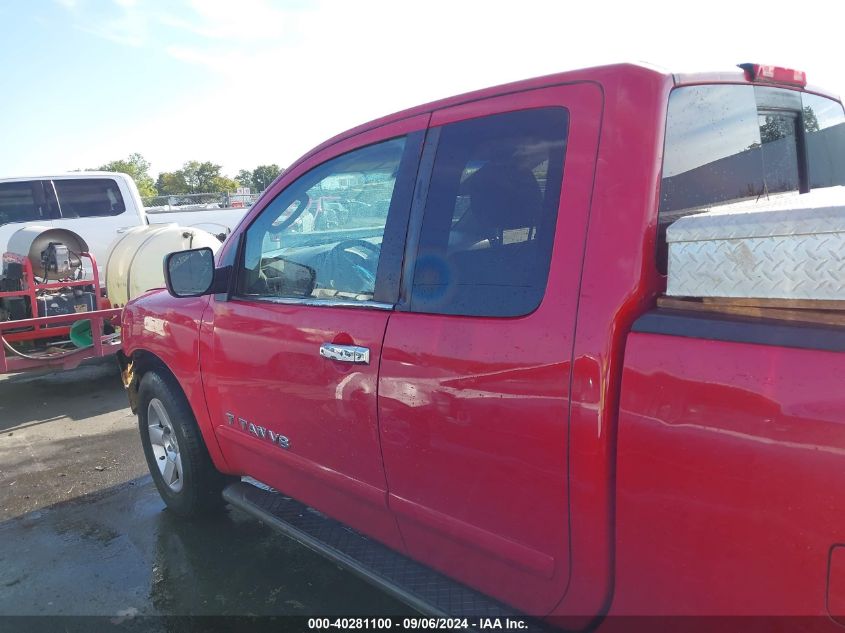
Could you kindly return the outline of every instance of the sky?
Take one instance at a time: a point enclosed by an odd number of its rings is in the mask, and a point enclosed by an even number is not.
[[[37,175],[94,167],[139,151],[151,164],[151,174],[178,169],[188,160],[213,161],[228,175],[263,164],[288,165],[312,147],[343,130],[406,107],[490,85],[577,68],[624,61],[647,62],[674,72],[729,70],[742,61],[773,64],[806,70],[810,83],[845,95],[845,63],[838,52],[842,21],[823,17],[838,5],[835,0],[812,3],[797,12],[795,2],[738,0],[697,2],[495,0],[0,0],[0,176]]]

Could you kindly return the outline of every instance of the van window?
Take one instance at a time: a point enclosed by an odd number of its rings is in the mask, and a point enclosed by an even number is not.
[[[0,183],[0,226],[11,223],[50,220],[50,206],[46,203],[43,182],[39,180],[25,181]]]
[[[539,306],[546,288],[559,203],[565,148],[568,132],[568,112],[562,108],[543,108],[500,114],[446,125],[441,130],[425,207],[411,291],[410,309],[417,312],[496,317],[510,317],[528,314]]]
[[[62,218],[72,218],[114,216],[124,212],[126,208],[117,182],[111,179],[97,178],[99,179],[79,179],[53,180],[58,198]]]
[[[831,99],[798,91],[762,86],[732,85],[701,85],[678,88],[671,93],[668,108],[659,215],[660,231],[658,265],[665,272],[665,231],[669,224],[686,215],[707,211],[716,206],[750,198],[759,198],[782,192],[802,191],[845,184],[845,113],[841,104]]]

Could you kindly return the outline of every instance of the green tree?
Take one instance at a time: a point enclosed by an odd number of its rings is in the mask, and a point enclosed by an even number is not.
[[[793,120],[789,117],[781,115],[766,115],[764,124],[760,126],[761,140],[765,143],[795,135]],[[805,132],[810,133],[819,131],[820,126],[816,115],[810,106],[803,108],[803,128]]]
[[[215,193],[233,191],[239,186],[236,181],[220,173],[222,166],[209,162],[189,161],[184,164],[182,168],[174,172],[164,172],[159,175],[157,185],[159,195],[175,195],[193,193]]]
[[[150,163],[144,159],[140,153],[131,153],[126,160],[113,160],[94,169],[98,171],[106,171],[124,173],[132,177],[135,182],[142,197],[156,196],[156,186],[154,180],[149,174]],[[94,171],[90,169],[87,171]]]
[[[275,164],[271,164],[269,165],[260,165],[255,168],[252,173],[252,182],[257,190],[262,191],[268,187],[283,170],[282,168]]]
[[[252,175],[252,171],[244,169],[241,169],[238,173],[235,179],[240,185],[242,187],[247,187],[251,189],[255,189],[256,188],[253,182]]]
[[[185,181],[188,186],[191,193],[202,193],[214,191],[214,183],[215,179],[221,176],[221,166],[210,162],[188,161],[183,166],[181,170]]]
[[[763,144],[769,143],[790,136],[794,136],[795,132],[793,120],[785,116],[765,115],[765,121],[760,127],[760,132],[761,140]]]
[[[182,170],[172,172],[164,172],[160,173],[156,182],[156,188],[159,195],[176,195],[189,193],[190,190],[186,182]]]
[[[238,188],[239,184],[236,180],[223,176],[216,176],[212,182],[212,188],[208,191],[217,192],[234,192]]]
[[[805,132],[817,132],[821,129],[816,115],[810,105],[803,108],[803,124]]]

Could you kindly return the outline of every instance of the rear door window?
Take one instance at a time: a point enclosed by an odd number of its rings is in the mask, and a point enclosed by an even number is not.
[[[12,223],[40,221],[50,221],[55,207],[51,202],[51,198],[48,194],[50,188],[45,186],[45,182],[40,180],[23,181],[0,183],[0,226]]]
[[[107,178],[91,179],[79,179],[54,180],[62,218],[102,217],[119,215],[126,210],[123,198],[116,181]]]
[[[560,195],[564,156],[568,132],[568,112],[565,108],[551,107],[499,114],[446,125],[441,128],[422,223],[410,299],[410,310],[418,312],[458,315],[501,317],[526,315],[537,308],[542,300],[548,276]]]

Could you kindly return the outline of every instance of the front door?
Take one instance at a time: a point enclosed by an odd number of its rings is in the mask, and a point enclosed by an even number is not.
[[[433,160],[426,200],[412,211],[411,234],[419,237],[409,245],[402,300],[390,321],[384,343],[379,388],[379,410],[390,503],[410,554],[532,614],[548,613],[565,592],[569,577],[568,430],[571,363],[582,259],[601,113],[601,91],[590,83],[530,91],[435,111],[421,165]]]
[[[329,148],[292,174],[278,195],[254,215],[241,238],[234,293],[225,300],[212,299],[212,361],[203,363],[206,392],[221,448],[230,465],[388,544],[400,547],[395,522],[388,514],[377,418],[376,387],[384,331],[398,294],[398,282],[413,184],[427,115],[397,124],[343,143],[341,148]]]

